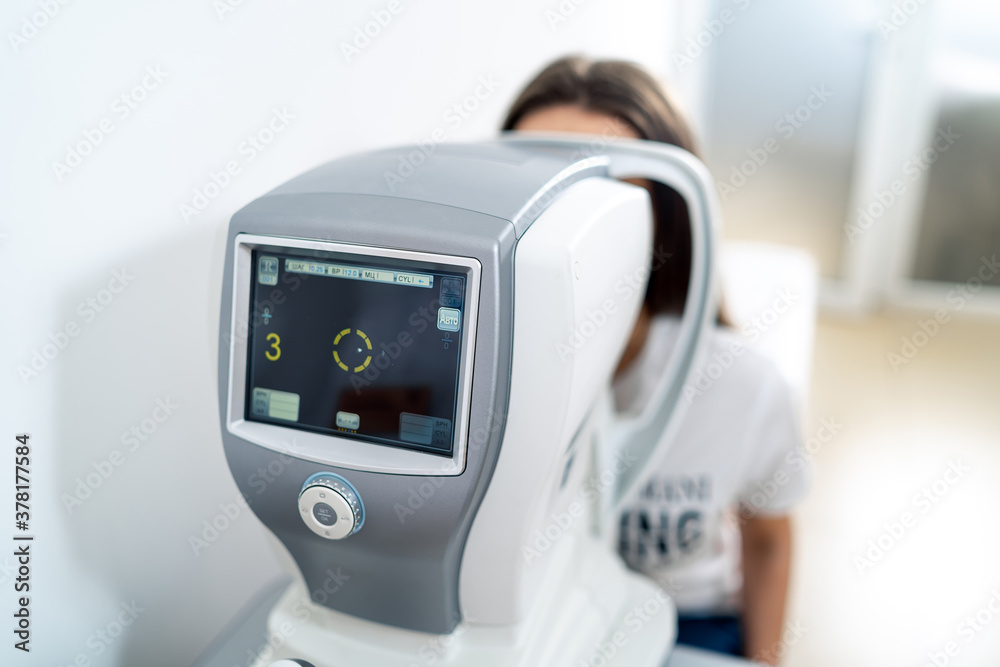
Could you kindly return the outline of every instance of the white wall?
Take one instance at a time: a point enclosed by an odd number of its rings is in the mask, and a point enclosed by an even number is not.
[[[313,165],[347,153],[384,145],[416,142],[442,126],[452,141],[490,136],[519,87],[533,71],[555,56],[571,51],[635,59],[664,75],[673,34],[670,4],[645,0],[566,0],[564,21],[551,25],[545,10],[559,12],[559,2],[400,1],[401,12],[349,63],[339,47],[389,1],[272,3],[245,1],[220,16],[221,2],[70,2],[17,0],[5,2],[0,17],[5,42],[0,48],[0,156],[0,263],[5,290],[0,383],[0,496],[9,507],[14,432],[32,433],[31,532],[36,538],[32,568],[33,652],[27,657],[3,642],[0,663],[22,665],[68,665],[82,655],[94,665],[188,665],[234,612],[277,570],[257,520],[245,512],[197,556],[188,543],[237,496],[221,451],[216,406],[215,356],[223,234],[230,214],[252,199]],[[179,210],[231,159],[242,169],[200,213],[185,222]],[[62,499],[117,450],[122,464],[70,513]],[[53,165],[103,121],[113,130],[71,171],[58,176]],[[276,108],[295,117],[253,160],[239,149],[249,134],[265,129]],[[450,107],[475,91],[482,77],[496,81],[496,90],[457,128],[444,119]],[[132,600],[145,611],[99,655],[99,635]],[[0,609],[12,606],[11,558],[0,556]],[[117,99],[145,80],[149,89],[126,118]],[[144,422],[151,435],[133,452],[121,435]],[[157,401],[170,401],[177,406],[161,425],[152,421]],[[108,289],[115,271],[124,271],[129,283],[116,295]],[[21,377],[36,353],[50,355],[35,375]],[[105,299],[100,312],[86,305],[86,299]],[[162,71],[162,82],[147,76],[147,67]]]

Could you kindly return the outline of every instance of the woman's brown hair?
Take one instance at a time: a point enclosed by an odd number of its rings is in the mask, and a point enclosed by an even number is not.
[[[675,145],[698,156],[698,150],[688,124],[655,79],[637,65],[622,61],[595,61],[579,56],[569,56],[555,61],[542,70],[524,89],[513,104],[502,126],[502,130],[514,130],[519,122],[531,113],[555,106],[571,105],[609,116],[628,125],[640,138]],[[658,254],[669,253],[669,259],[650,276],[645,297],[645,305],[651,314],[680,314],[683,310],[689,284],[692,253],[688,210],[684,199],[669,186],[653,181],[651,195],[655,224],[653,246]],[[726,324],[726,319],[720,309],[719,324]]]

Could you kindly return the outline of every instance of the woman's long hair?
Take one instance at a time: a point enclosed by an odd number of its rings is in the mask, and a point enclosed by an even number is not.
[[[578,56],[569,56],[555,61],[542,70],[524,89],[513,104],[502,126],[502,130],[513,130],[528,114],[551,107],[570,105],[609,116],[629,126],[639,138],[675,145],[698,156],[699,152],[687,122],[655,79],[637,65],[622,61],[594,61]],[[650,275],[644,302],[651,314],[680,314],[683,310],[689,285],[692,256],[692,240],[687,206],[683,198],[669,186],[653,181],[651,196],[655,226],[653,246],[658,254],[669,253],[671,258]],[[720,308],[718,320],[721,325],[728,323]]]

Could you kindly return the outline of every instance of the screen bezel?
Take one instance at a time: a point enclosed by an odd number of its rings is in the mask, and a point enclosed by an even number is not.
[[[363,471],[409,475],[453,476],[461,474],[465,468],[471,401],[472,377],[482,264],[474,258],[323,241],[245,234],[238,234],[234,241],[231,327],[227,411],[227,430],[242,439],[275,451],[322,464]],[[365,257],[417,263],[426,270],[465,273],[467,282],[462,325],[464,332],[459,353],[458,389],[451,456],[416,450],[245,419],[253,265],[252,256],[254,250],[282,253],[310,250],[356,256],[361,263]]]

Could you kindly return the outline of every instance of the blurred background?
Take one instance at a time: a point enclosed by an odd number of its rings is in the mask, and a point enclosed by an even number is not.
[[[812,494],[793,516],[797,530],[785,665],[816,667],[850,665],[996,665],[1000,650],[1000,620],[988,604],[1000,596],[1000,264],[1000,4],[970,0],[690,0],[552,0],[473,3],[452,0],[264,3],[253,0],[73,3],[56,0],[9,0],[0,12],[5,44],[0,50],[0,262],[5,288],[0,413],[8,447],[18,431],[32,434],[33,611],[36,632],[30,657],[2,645],[3,664],[190,665],[239,609],[280,572],[256,518],[237,507],[218,432],[215,360],[224,230],[233,211],[311,166],[354,151],[424,141],[440,130],[450,142],[491,137],[521,85],[548,61],[567,53],[635,60],[660,77],[688,111],[720,193],[728,244],[777,243],[809,255],[820,276],[817,325],[801,328],[803,429],[816,471]],[[14,558],[0,555],[1,607],[13,606]],[[13,479],[12,456],[2,456],[0,476]],[[756,270],[744,263],[731,283]],[[753,321],[745,305],[738,320]]]

